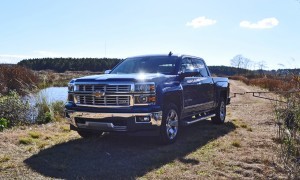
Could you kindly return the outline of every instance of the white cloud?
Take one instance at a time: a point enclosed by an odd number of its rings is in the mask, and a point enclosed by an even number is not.
[[[212,19],[209,19],[204,16],[196,18],[191,21],[186,23],[187,26],[192,26],[194,28],[198,28],[206,26],[214,25],[217,21]]]
[[[64,55],[57,53],[48,51],[44,51],[36,50],[38,51],[33,51],[32,53],[24,55],[25,54],[0,54],[0,64],[2,63],[15,64],[24,59],[38,58],[49,57],[65,57]]]
[[[4,54],[0,54],[0,64],[3,63],[11,64],[15,64],[19,62],[20,60],[30,58],[30,56],[22,55],[14,55]]]
[[[246,21],[246,20],[240,22],[240,27],[248,28],[253,29],[269,29],[274,27],[278,25],[279,23],[279,22],[276,18],[272,17],[274,18],[266,18],[259,21],[255,23],[251,23],[250,21]]]

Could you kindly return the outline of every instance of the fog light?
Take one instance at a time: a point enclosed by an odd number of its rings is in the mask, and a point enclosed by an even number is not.
[[[150,122],[151,118],[148,116],[140,116],[136,117],[136,122]]]

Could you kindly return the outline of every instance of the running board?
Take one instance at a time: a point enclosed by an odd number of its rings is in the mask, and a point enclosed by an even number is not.
[[[217,116],[215,114],[211,114],[209,115],[205,115],[207,116],[200,117],[197,119],[190,121],[184,121],[182,122],[184,126],[185,124],[186,126],[200,121],[205,120],[212,117]]]

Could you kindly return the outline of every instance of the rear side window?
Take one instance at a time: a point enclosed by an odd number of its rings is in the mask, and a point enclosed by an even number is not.
[[[207,77],[209,76],[205,65],[203,61],[204,60],[198,59],[193,59],[192,58],[194,67],[200,70],[200,77]]]
[[[182,72],[184,72],[188,69],[193,69],[194,67],[193,63],[191,59],[192,58],[185,58],[183,59],[182,60],[180,70]]]

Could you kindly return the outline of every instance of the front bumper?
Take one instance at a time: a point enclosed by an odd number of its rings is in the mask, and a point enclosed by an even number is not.
[[[158,130],[161,125],[162,117],[162,111],[153,112],[147,113],[110,113],[88,112],[81,112],[69,110],[66,110],[66,117],[69,121],[71,125],[72,129],[77,130],[95,131],[114,132],[128,132],[149,131]],[[144,122],[140,122],[140,118],[145,118],[143,117],[147,117],[148,121]]]

